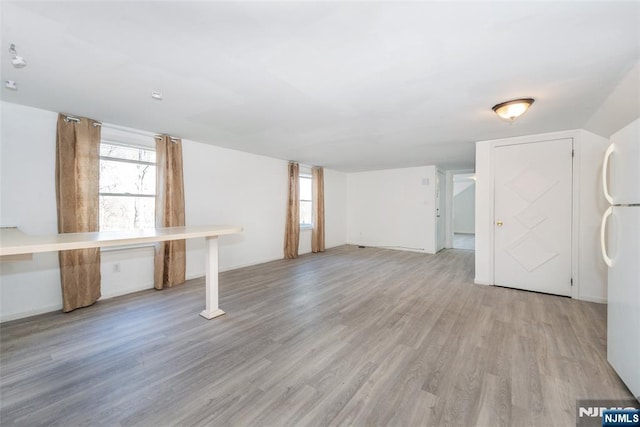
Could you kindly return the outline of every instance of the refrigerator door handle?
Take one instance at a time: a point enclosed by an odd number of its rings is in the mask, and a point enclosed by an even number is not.
[[[608,267],[612,267],[612,259],[608,256],[607,252],[606,243],[606,226],[608,218],[613,212],[613,208],[611,205],[606,211],[603,216],[601,223],[600,235],[601,251],[603,258],[604,262],[606,263]]]
[[[609,204],[614,204],[613,199],[609,191],[608,184],[608,169],[610,157],[615,150],[615,144],[610,144],[605,153],[603,162],[602,173],[602,177],[603,189],[604,195]]]

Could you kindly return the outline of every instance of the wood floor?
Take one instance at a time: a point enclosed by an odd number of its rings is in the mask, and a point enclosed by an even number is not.
[[[575,406],[577,398],[631,398],[630,394],[606,362],[606,306],[564,298],[473,284],[473,251],[447,250],[432,256],[408,252],[347,246],[289,261],[277,261],[221,274],[221,306],[228,314],[210,321],[199,316],[204,300],[203,279],[164,291],[151,290],[103,302],[69,314],[48,314],[1,325],[0,403],[1,425],[116,425],[129,426],[252,425],[266,426],[383,425],[412,426],[442,425],[519,426],[575,425]]]

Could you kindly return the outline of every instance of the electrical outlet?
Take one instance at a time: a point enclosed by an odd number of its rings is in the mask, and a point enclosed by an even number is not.
[[[115,263],[114,265],[113,263],[113,271],[114,273],[118,273],[122,270],[120,270],[120,265],[119,263]]]

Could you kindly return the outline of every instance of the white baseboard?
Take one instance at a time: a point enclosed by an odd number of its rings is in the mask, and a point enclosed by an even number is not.
[[[99,300],[105,300],[137,292],[154,288],[154,283],[146,284],[119,290],[119,291],[105,294],[103,293]]]
[[[423,248],[413,248],[400,246],[390,245],[392,246],[379,245],[359,243],[345,243],[345,245],[358,246],[362,246],[366,248],[372,248],[387,249],[403,251],[418,253],[433,255],[436,253],[431,252]]]
[[[584,296],[579,296],[574,299],[590,302],[598,303],[603,304],[607,304],[607,298],[600,297]]]
[[[494,283],[490,283],[484,280],[481,280],[477,278],[474,278],[474,283],[480,285],[492,286],[493,284]]]
[[[50,306],[42,307],[38,309],[31,310],[5,315],[0,316],[0,323],[2,323],[10,321],[38,315],[52,312],[62,310],[62,305],[52,305]]]

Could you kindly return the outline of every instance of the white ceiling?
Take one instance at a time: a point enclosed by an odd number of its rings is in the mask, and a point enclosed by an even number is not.
[[[389,2],[57,2],[2,2],[2,79],[17,80],[19,91],[0,90],[2,100],[94,118],[109,123],[173,135],[210,144],[346,171],[436,164],[446,169],[461,169],[474,166],[474,141],[479,140],[583,127],[628,70],[640,59],[640,2]],[[529,112],[512,124],[499,120],[489,108],[496,103],[523,95],[537,100]],[[15,43],[19,54],[29,62],[25,69],[13,69],[8,52],[9,43]],[[161,90],[165,100],[156,102],[150,96],[151,90]]]

